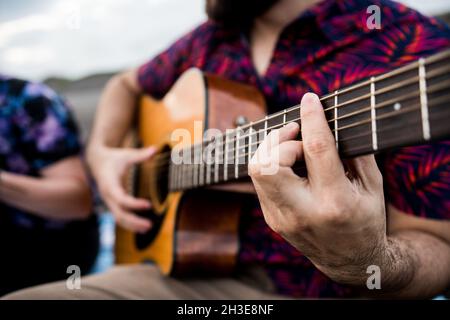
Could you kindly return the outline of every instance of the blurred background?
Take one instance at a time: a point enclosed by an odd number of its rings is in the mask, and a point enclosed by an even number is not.
[[[0,0],[0,73],[45,82],[68,98],[80,123],[83,139],[87,137],[101,88],[111,75],[121,70],[137,66],[141,64],[163,49],[177,38],[205,19],[204,0],[142,0],[138,1],[118,0]],[[426,14],[440,17],[450,22],[450,0],[402,0],[402,2]]]
[[[106,81],[116,72],[142,64],[183,34],[205,19],[204,8],[204,0],[142,0],[138,1],[118,0],[0,0],[0,73],[16,77],[44,82],[67,98],[71,105],[80,126],[83,139],[88,137],[100,92]],[[114,239],[113,222],[111,216],[103,214],[101,218],[102,250],[98,260],[97,271],[106,269],[113,261],[112,248]],[[402,0],[402,2],[428,15],[436,16],[450,23],[450,0]]]

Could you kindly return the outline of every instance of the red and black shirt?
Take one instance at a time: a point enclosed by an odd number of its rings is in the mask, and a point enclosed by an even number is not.
[[[139,69],[139,83],[145,92],[157,98],[163,97],[182,73],[192,67],[230,79],[255,86],[264,94],[270,113],[298,104],[303,94],[310,91],[323,95],[362,80],[385,72],[450,47],[450,30],[441,21],[426,17],[398,3],[384,0],[325,0],[303,13],[283,30],[277,42],[271,62],[265,74],[260,76],[252,64],[249,42],[245,32],[225,29],[208,20],[184,36]],[[384,153],[379,159],[379,165],[385,180],[385,196],[388,202],[404,212],[422,217],[441,219],[450,219],[450,140],[438,143],[399,149]],[[334,282],[315,268],[311,262],[266,225],[258,204],[243,216],[241,226],[241,248],[239,258],[240,264],[256,264],[264,266],[272,279],[279,293],[297,297],[340,297],[352,295],[353,289]],[[381,29],[370,29],[367,24],[368,15],[367,8],[371,5],[377,5],[381,10]]]

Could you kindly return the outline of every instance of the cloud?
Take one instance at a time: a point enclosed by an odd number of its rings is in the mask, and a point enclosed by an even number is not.
[[[203,8],[203,0],[148,0],[131,2],[126,0],[66,0],[65,2],[55,1],[43,12],[27,15],[17,19],[6,21],[0,25],[0,70],[4,73],[38,80],[53,75],[75,78],[95,72],[110,71],[136,66],[144,62],[204,19]]]
[[[0,72],[16,76],[37,80],[52,76],[60,76],[76,78],[97,72],[114,71],[139,65],[167,46],[174,40],[205,19],[204,10],[204,0],[142,0],[138,1],[120,0],[67,0],[63,1],[51,0],[28,0],[24,1],[0,1],[1,20],[0,29]],[[430,14],[439,13],[450,10],[450,2],[446,0],[423,1],[417,0],[403,0],[406,4]],[[4,13],[9,11],[9,17]]]
[[[397,1],[403,3],[409,6],[426,14],[433,15],[442,14],[450,11],[450,1],[448,0],[434,0],[430,1],[414,0],[400,0],[402,1]]]

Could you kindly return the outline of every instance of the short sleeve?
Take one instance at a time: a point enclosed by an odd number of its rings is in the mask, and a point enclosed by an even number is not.
[[[224,40],[224,33],[222,29],[218,37],[218,25],[209,19],[180,38],[165,50],[157,55],[149,61],[138,68],[138,82],[143,92],[156,98],[162,98],[170,89],[183,72],[190,68],[198,68],[203,70],[209,61],[209,55],[211,48],[219,41]]]
[[[16,126],[21,131],[19,146],[21,152],[34,171],[38,171],[43,168],[64,158],[79,154],[81,150],[77,127],[74,119],[65,100],[48,87],[44,85],[36,83],[29,83],[23,88],[22,99],[22,107],[17,108],[13,120]]]
[[[178,40],[168,48],[149,61],[138,68],[138,82],[144,93],[148,94],[156,98],[162,98],[167,92],[177,79],[189,66],[190,58],[192,54],[192,45],[197,33],[195,29]]]

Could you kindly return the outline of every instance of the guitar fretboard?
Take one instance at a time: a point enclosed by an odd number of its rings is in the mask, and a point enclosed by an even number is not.
[[[320,98],[331,130],[334,136],[339,153],[344,158],[373,153],[390,148],[416,144],[450,136],[450,50],[438,54],[420,60],[395,70],[366,80],[350,87],[338,90]],[[249,123],[208,139],[203,142],[181,150],[175,150],[184,161],[178,164],[168,161],[169,177],[169,191],[183,190],[240,179],[248,176],[247,166],[258,146],[271,131],[292,122],[301,123],[299,104],[254,122]]]

